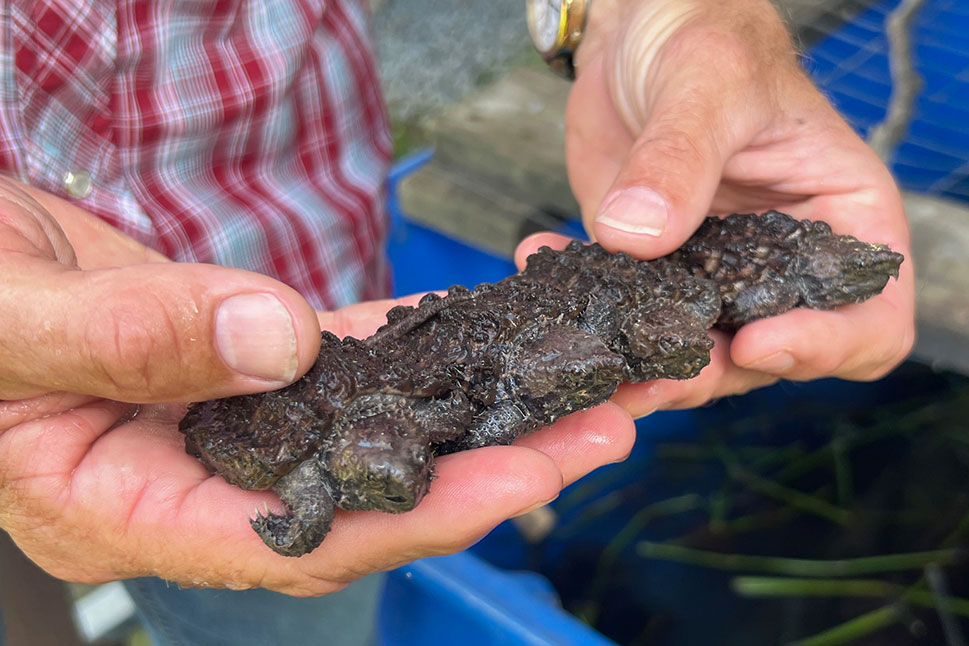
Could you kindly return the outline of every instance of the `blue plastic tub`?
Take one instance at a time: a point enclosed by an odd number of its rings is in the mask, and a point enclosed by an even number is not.
[[[512,261],[481,250],[408,220],[399,205],[396,188],[399,181],[420,168],[432,158],[431,150],[423,150],[405,157],[394,166],[389,177],[388,198],[388,208],[391,218],[391,224],[388,243],[388,251],[393,270],[394,295],[401,296],[435,290],[441,290],[455,284],[473,286],[483,282],[495,282],[515,272],[516,268]]]
[[[455,644],[466,646],[616,646],[611,641],[559,608],[555,592],[548,580],[534,572],[507,572],[493,566],[468,551],[451,556],[423,559],[389,574],[381,610],[380,625],[381,642],[384,646]]]
[[[519,645],[540,646],[615,646],[612,642],[559,607],[554,589],[545,577],[529,571],[506,571],[467,551],[451,556],[424,559],[390,573],[381,607],[380,626],[381,644],[388,646],[461,644],[465,646]],[[396,183],[430,160],[431,151],[420,151],[398,162],[390,175],[389,205],[392,221],[388,249],[394,269],[394,293],[399,296],[445,288],[453,284],[473,286],[485,282],[495,282],[516,271],[513,262],[476,248],[408,220],[402,212],[396,198]]]

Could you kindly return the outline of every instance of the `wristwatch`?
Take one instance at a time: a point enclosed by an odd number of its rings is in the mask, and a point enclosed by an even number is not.
[[[536,48],[551,68],[567,78],[574,79],[575,72],[573,61],[574,53],[581,40],[588,10],[591,0],[527,0],[527,21],[532,40]]]

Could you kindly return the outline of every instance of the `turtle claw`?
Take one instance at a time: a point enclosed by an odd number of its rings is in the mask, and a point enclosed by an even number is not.
[[[255,517],[250,519],[250,524],[266,545],[278,553],[287,556],[299,556],[313,549],[316,545],[309,546],[304,538],[303,525],[291,514],[283,515],[269,513],[265,515],[257,509]]]
[[[298,557],[315,549],[323,540],[330,528],[334,514],[334,503],[322,480],[319,464],[314,461],[306,461],[303,465],[282,478],[273,489],[280,497],[285,511],[281,514],[272,513],[264,500],[261,511],[257,508],[249,523],[266,545],[281,555]]]

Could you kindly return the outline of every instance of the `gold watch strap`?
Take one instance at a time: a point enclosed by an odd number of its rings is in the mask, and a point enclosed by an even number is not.
[[[575,79],[574,54],[582,38],[589,6],[592,0],[562,0],[562,8],[557,40],[561,45],[556,51],[545,58],[549,66],[557,73],[569,79]]]

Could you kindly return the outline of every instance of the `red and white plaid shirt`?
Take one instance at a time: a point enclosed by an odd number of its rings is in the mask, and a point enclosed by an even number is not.
[[[249,269],[275,276],[303,293],[315,307],[328,308],[386,295],[388,275],[384,252],[385,225],[383,187],[391,152],[387,124],[368,34],[366,0],[0,0],[0,166],[26,183],[64,197],[175,260],[208,262]]]

